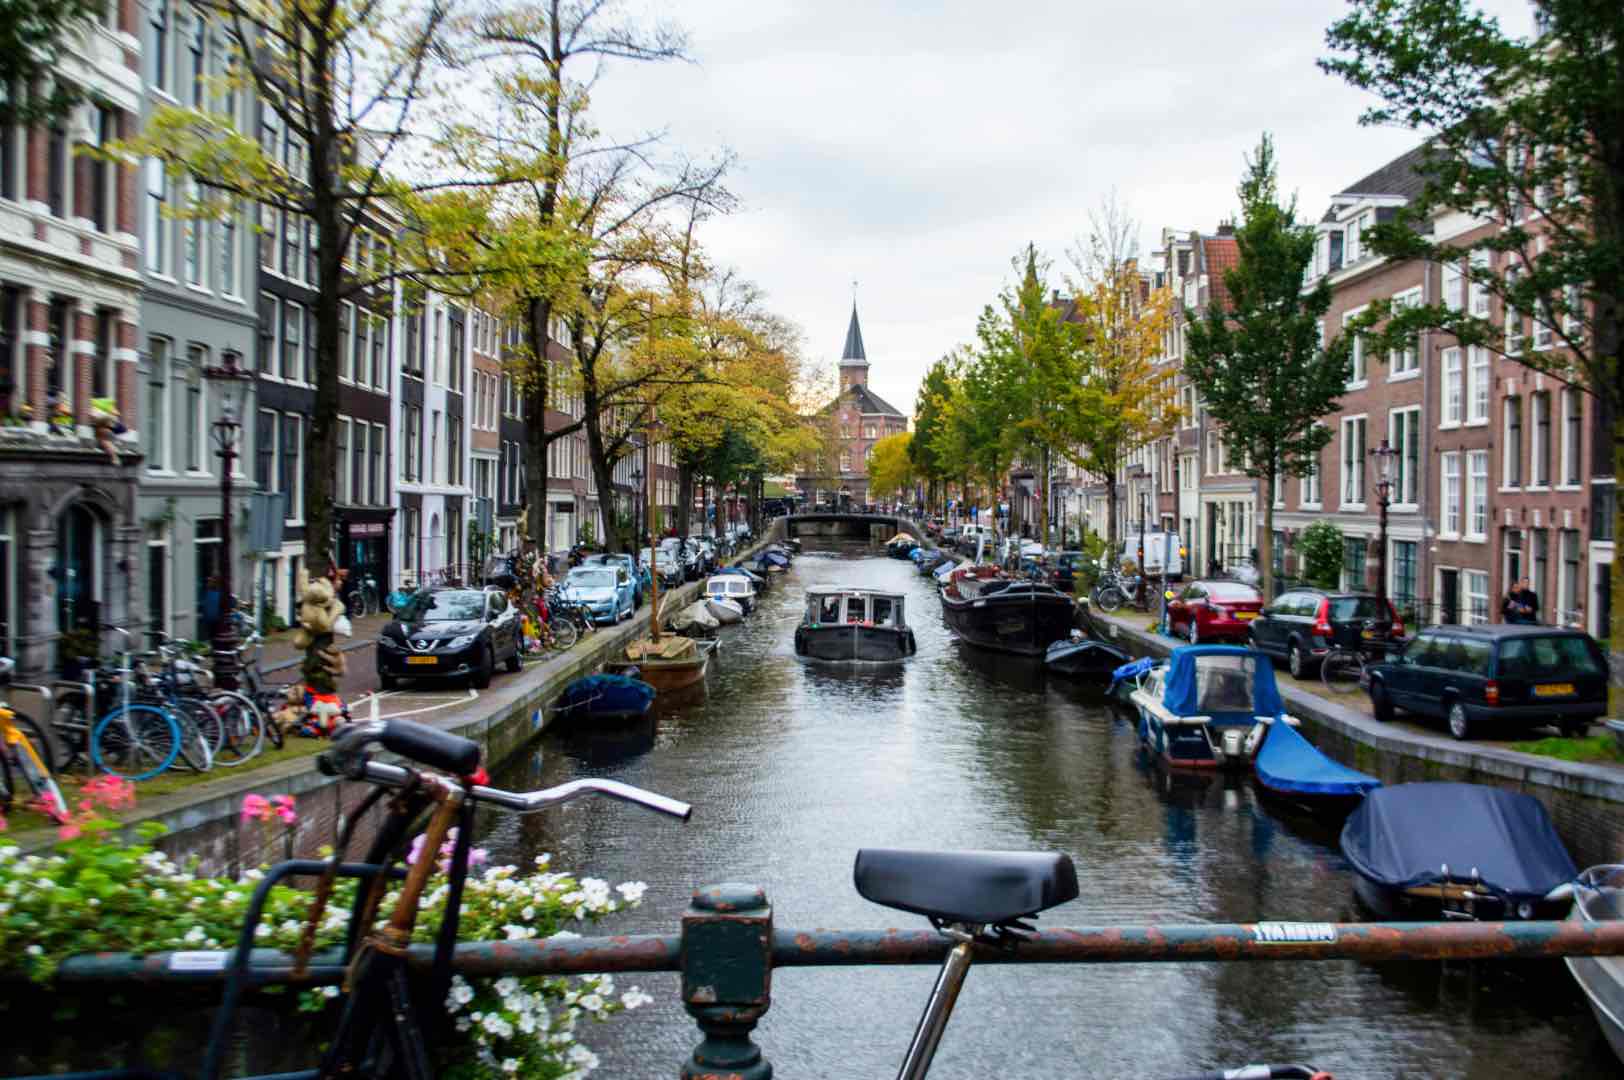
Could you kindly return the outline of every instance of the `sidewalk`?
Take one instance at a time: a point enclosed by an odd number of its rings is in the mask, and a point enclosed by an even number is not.
[[[264,671],[270,672],[296,664],[302,657],[302,652],[293,645],[294,627],[266,636],[261,662]],[[352,637],[340,647],[346,652],[371,645],[382,630],[393,619],[390,613],[382,612],[350,620],[352,624]]]

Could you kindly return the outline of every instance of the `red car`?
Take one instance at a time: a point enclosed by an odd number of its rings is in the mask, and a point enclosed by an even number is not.
[[[1240,582],[1225,580],[1200,580],[1186,584],[1167,604],[1169,632],[1175,636],[1185,636],[1193,644],[1201,642],[1229,641],[1243,644],[1248,641],[1248,629],[1263,607],[1263,597],[1256,588]]]

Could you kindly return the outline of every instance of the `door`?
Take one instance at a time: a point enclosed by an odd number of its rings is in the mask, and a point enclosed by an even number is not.
[[[1398,707],[1418,711],[1418,688],[1422,680],[1432,677],[1428,670],[1428,663],[1436,641],[1436,634],[1424,632],[1411,641],[1404,651],[1396,656],[1387,670],[1386,683],[1392,703]]]
[[[1285,645],[1286,618],[1293,610],[1299,598],[1299,594],[1289,592],[1276,599],[1273,603],[1265,605],[1251,625],[1250,634],[1256,647],[1271,655],[1284,655]]]
[[[1445,625],[1459,625],[1459,571],[1452,569],[1441,569],[1440,577],[1439,622]]]

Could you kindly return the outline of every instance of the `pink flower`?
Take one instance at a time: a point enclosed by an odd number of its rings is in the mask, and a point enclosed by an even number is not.
[[[266,820],[270,809],[269,802],[262,796],[255,794],[249,794],[244,797],[242,808],[242,817],[246,820]]]
[[[297,814],[291,807],[283,805],[276,808],[276,813],[279,819],[286,825],[293,825],[297,819]]]
[[[423,834],[418,834],[414,839],[407,856],[406,861],[409,864],[415,864],[418,859],[421,855],[425,844],[425,838]]]
[[[58,832],[59,840],[64,842],[76,839],[82,834],[82,830],[79,824],[70,821],[60,827]]]
[[[485,848],[473,848],[469,854],[469,868],[471,869],[485,864],[488,860],[488,854]]]

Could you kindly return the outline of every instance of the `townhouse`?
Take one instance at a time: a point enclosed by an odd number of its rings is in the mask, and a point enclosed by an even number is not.
[[[94,647],[95,628],[104,623],[134,627],[146,610],[145,536],[136,488],[142,468],[139,327],[142,303],[136,164],[94,159],[80,152],[137,130],[143,110],[142,32],[135,0],[120,0],[64,35],[56,78],[83,88],[88,99],[52,125],[0,124],[0,653],[17,660],[21,675],[34,676]],[[113,409],[125,430],[112,434]],[[97,423],[108,433],[99,445]]]
[[[467,389],[472,373],[469,339],[469,309],[431,291],[408,298],[405,314],[405,346],[399,370],[396,429],[401,467],[398,483],[401,528],[396,553],[400,585],[464,578],[468,575],[465,526],[472,493],[469,477]]]

